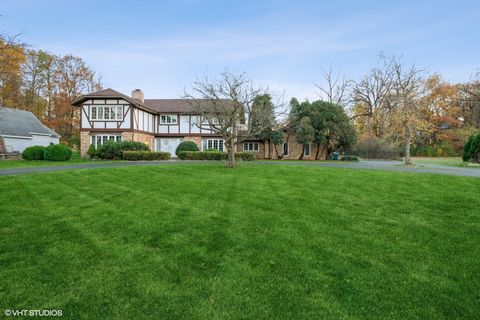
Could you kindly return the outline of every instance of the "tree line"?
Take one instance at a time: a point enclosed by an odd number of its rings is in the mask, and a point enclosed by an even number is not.
[[[415,155],[438,156],[448,156],[459,155],[466,140],[471,134],[480,129],[480,72],[474,72],[469,81],[461,83],[451,83],[445,80],[437,73],[431,73],[413,64],[405,64],[400,57],[380,54],[377,65],[358,80],[351,80],[333,73],[331,69],[323,73],[323,84],[318,86],[322,99],[342,105],[351,117],[359,139],[357,146],[373,145],[391,145],[402,148],[408,163],[410,151]]]
[[[64,55],[58,55],[42,50],[31,49],[27,44],[20,42],[17,36],[11,36],[3,34],[0,38],[0,105],[30,111],[36,115],[42,122],[54,130],[62,136],[62,140],[72,145],[79,145],[79,110],[71,105],[71,101],[80,95],[101,89],[101,77],[79,57],[70,54]]]

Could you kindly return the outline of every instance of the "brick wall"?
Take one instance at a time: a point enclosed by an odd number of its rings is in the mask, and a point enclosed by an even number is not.
[[[192,141],[196,144],[200,151],[202,148],[202,140],[201,136],[188,136],[184,138],[184,141]]]
[[[80,151],[81,157],[86,157],[88,149],[91,143],[90,134],[89,132],[81,131],[80,134]]]

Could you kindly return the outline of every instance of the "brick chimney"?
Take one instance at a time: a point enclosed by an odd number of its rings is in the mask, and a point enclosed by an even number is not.
[[[138,100],[143,103],[144,103],[144,95],[142,91],[143,90],[138,89],[134,89],[131,94],[131,97],[134,99]]]

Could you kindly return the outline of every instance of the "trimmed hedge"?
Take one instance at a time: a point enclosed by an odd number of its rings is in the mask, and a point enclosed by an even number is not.
[[[49,146],[45,148],[44,155],[44,160],[53,161],[66,161],[70,159],[72,155],[72,150],[67,146],[63,144],[50,144]]]
[[[343,161],[353,161],[357,162],[361,160],[360,159],[358,156],[354,155],[345,155],[341,156],[340,160]]]
[[[178,146],[175,152],[176,156],[177,154],[177,157],[179,152],[188,151],[199,151],[198,147],[195,142],[191,141],[182,141]]]
[[[124,151],[150,151],[149,147],[145,144],[140,142],[132,141],[107,141],[106,143],[98,147],[96,154],[98,158],[105,159],[122,159]]]
[[[124,151],[122,155],[122,159],[131,161],[152,160],[169,160],[170,158],[170,153],[166,152],[162,152],[142,151]]]
[[[218,152],[206,151],[202,152],[198,151],[182,151],[177,154],[178,158],[185,160],[227,160],[229,154],[225,152]],[[238,152],[240,153],[235,153],[235,157],[242,160],[247,161],[252,161],[256,159],[254,153],[248,152]]]
[[[45,148],[44,146],[30,146],[32,147],[27,147],[22,153],[22,158],[26,160],[44,160],[44,156]]]

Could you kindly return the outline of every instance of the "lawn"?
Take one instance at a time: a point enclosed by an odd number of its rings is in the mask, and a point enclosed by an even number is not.
[[[97,162],[101,161],[102,163],[106,162],[110,162],[112,161],[96,160],[82,159],[78,152],[73,152],[71,160],[65,161],[47,161],[39,160],[27,161],[22,159],[18,160],[0,160],[0,169],[15,168],[29,167],[48,166],[66,165],[93,162]]]
[[[476,319],[480,311],[480,179],[425,174],[399,173],[302,166],[245,166],[232,170],[218,164],[180,164],[182,165],[75,170],[52,173],[0,177],[0,313],[5,309],[62,309],[64,319],[441,319]]]
[[[418,164],[429,164],[442,165],[460,167],[476,168],[480,168],[480,164],[467,163],[463,162],[461,158],[459,157],[413,157],[412,159],[413,163]]]

